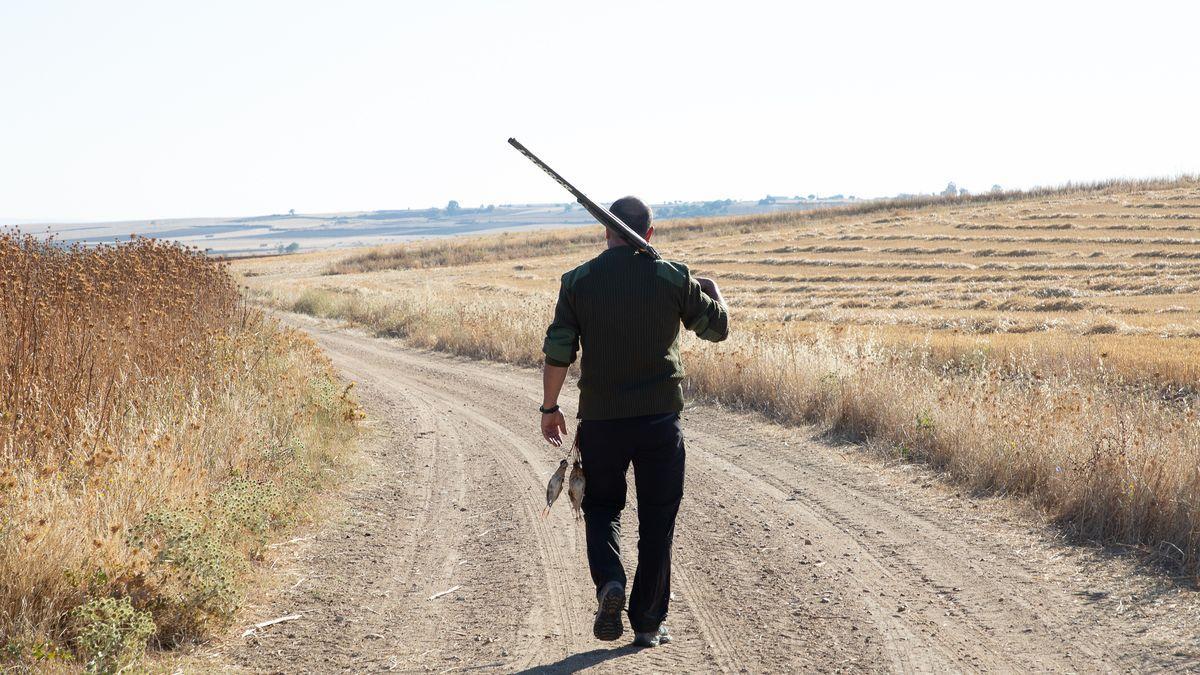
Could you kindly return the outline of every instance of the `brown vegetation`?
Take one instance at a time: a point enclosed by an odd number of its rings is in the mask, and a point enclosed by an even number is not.
[[[246,561],[260,555],[270,531],[296,518],[303,495],[328,481],[327,468],[336,460],[356,412],[313,344],[302,334],[281,330],[244,304],[226,269],[192,250],[142,239],[93,249],[67,248],[13,233],[0,235],[0,662],[33,665],[68,659],[90,670],[111,671],[136,659],[149,639],[163,646],[197,638],[228,623],[236,609]]]

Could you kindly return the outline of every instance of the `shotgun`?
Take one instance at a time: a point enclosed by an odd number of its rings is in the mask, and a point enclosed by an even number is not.
[[[633,248],[650,256],[654,259],[661,259],[660,254],[642,237],[607,209],[595,203],[561,176],[514,138],[509,138],[507,142],[532,161],[575,197],[578,202],[598,221]]]

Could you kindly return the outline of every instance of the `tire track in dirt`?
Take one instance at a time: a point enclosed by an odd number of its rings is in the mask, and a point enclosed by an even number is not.
[[[1102,564],[1090,570],[1052,564],[1057,557],[1078,550],[1045,538],[1043,531],[1014,533],[1011,528],[979,528],[956,514],[979,507],[974,501],[957,499],[952,511],[930,509],[921,503],[922,494],[906,500],[897,499],[894,484],[872,490],[878,467],[829,456],[829,448],[806,441],[797,431],[762,422],[761,417],[726,413],[688,417],[689,473],[704,472],[711,462],[726,469],[743,482],[742,493],[762,492],[761,504],[785,503],[787,516],[820,529],[835,557],[850,557],[854,582],[869,591],[859,598],[885,643],[891,669],[903,671],[999,669],[1074,672],[1105,664],[1140,670],[1155,662],[1187,663],[1192,653],[1177,646],[1196,642],[1179,622],[1160,615],[1170,627],[1155,643],[1131,650],[1113,646],[1113,635],[1148,635],[1168,626],[1127,625],[1120,602],[1112,602],[1112,615],[1087,598],[1104,593],[1054,582],[1060,580],[1085,581],[1089,575],[1109,585],[1114,575],[1133,590],[1130,598],[1152,598],[1161,591],[1161,581]],[[681,538],[688,538],[688,514],[707,509],[709,489],[690,489],[686,501],[691,502],[681,515]],[[525,377],[523,370],[492,366],[484,372],[501,383]],[[746,443],[747,431],[773,430],[769,443]],[[922,476],[922,488],[932,488],[930,476]],[[676,549],[687,552],[696,547],[686,543]],[[851,479],[835,478],[850,469]],[[1196,607],[1194,594],[1184,605]]]
[[[567,562],[561,550],[562,544],[541,517],[532,498],[518,500],[512,507],[522,512],[524,525],[535,534],[537,541],[536,554],[541,557],[540,566],[543,571],[547,596],[557,615],[557,628],[566,634],[562,646],[566,651],[582,642],[581,618],[569,600],[579,580],[566,572],[574,567]],[[408,373],[402,373],[396,380],[396,386],[421,392],[426,402],[437,402],[445,409],[460,405],[463,409],[456,414],[485,434],[489,433],[504,440],[509,447],[516,449],[525,461],[520,462],[508,453],[496,448],[492,442],[481,443],[504,468],[515,485],[534,485],[539,476],[522,450],[523,443],[514,437],[503,427],[470,409],[468,405],[430,387]],[[537,657],[538,651],[527,655],[530,661]],[[522,463],[529,467],[523,470],[520,465]],[[564,505],[559,504],[560,512]]]
[[[490,433],[489,438],[503,440],[500,444],[488,444],[499,460],[512,466],[517,485],[541,486],[563,453],[546,445],[528,424],[528,410],[536,410],[536,405],[512,408],[512,381],[471,373],[469,379],[442,363],[432,362],[376,344],[349,343],[340,335],[327,335],[326,339],[339,341],[337,354],[367,352],[374,359],[390,364],[393,380],[419,392],[423,401],[436,401],[441,410],[454,410],[468,422]],[[538,489],[523,502],[530,512],[530,527],[541,532],[557,519],[559,526],[556,530],[566,541],[554,541],[548,536],[543,537],[538,553],[546,558],[548,569],[571,570],[571,580],[550,578],[549,583],[557,592],[551,594],[551,601],[558,602],[574,596],[578,603],[562,611],[564,623],[547,630],[565,630],[569,637],[560,649],[564,658],[578,651],[581,645],[601,645],[590,637],[590,622],[594,609],[594,593],[586,568],[582,527],[562,524],[568,509],[565,503],[558,503],[551,518],[545,522],[534,516],[540,493]],[[639,667],[677,669],[681,663],[717,663],[722,670],[736,670],[737,658],[721,635],[705,635],[709,648],[707,655],[698,651],[695,643],[683,643],[668,650],[643,652],[639,657]],[[686,634],[696,622],[703,634],[705,624],[693,616],[704,611],[704,607],[681,588],[682,603],[677,602],[671,618],[672,626]],[[624,530],[623,550],[627,556],[636,549],[631,540],[634,528],[627,526]],[[501,448],[514,449],[528,468],[522,473]],[[565,548],[573,549],[579,554],[574,562],[563,560],[560,550]],[[636,516],[636,496],[631,492],[627,516]],[[525,427],[523,436],[513,433],[510,429]],[[480,384],[485,382],[497,386],[497,391]],[[495,420],[508,422],[508,428]],[[455,385],[448,394],[445,387]],[[627,558],[627,568],[633,563]]]
[[[1090,597],[1106,595],[1088,586],[1118,582],[1139,589],[1135,595],[1152,596],[1163,582],[1108,564],[1093,564],[1090,568],[1058,563],[1057,558],[1082,551],[1045,538],[1045,531],[999,527],[978,511],[979,503],[953,495],[933,484],[932,476],[913,467],[904,467],[920,477],[899,485],[880,476],[878,463],[840,461],[826,453],[788,451],[787,443],[797,440],[789,431],[774,426],[775,437],[753,444],[740,443],[728,421],[699,420],[692,433],[730,465],[768,486],[820,534],[822,547],[851,560],[851,577],[874,597],[898,603],[871,613],[889,641],[893,669],[904,670],[1016,670],[1050,672],[1152,669],[1189,662],[1178,646],[1192,641],[1167,612],[1146,623],[1119,617],[1119,603],[1093,603]],[[1157,645],[1134,645],[1127,636],[1163,631]],[[951,502],[952,509],[938,509],[921,498]],[[757,416],[726,414],[759,425]]]
[[[511,609],[525,613],[524,624],[532,638],[508,651],[516,659],[503,663],[506,668],[527,667],[548,652],[559,658],[572,654],[583,642],[584,619],[570,599],[581,587],[578,565],[569,563],[563,555],[563,548],[576,548],[569,542],[574,530],[567,528],[551,529],[551,524],[561,520],[548,521],[541,518],[534,485],[545,476],[534,466],[542,462],[525,451],[526,444],[503,427],[474,411],[469,403],[457,399],[436,388],[438,373],[426,378],[417,377],[417,369],[388,358],[389,354],[368,349],[365,361],[350,355],[351,349],[337,353],[338,364],[356,364],[349,372],[388,372],[388,389],[408,398],[423,414],[437,413],[444,424],[453,429],[454,446],[470,445],[483,452],[502,469],[505,479],[499,509],[521,517],[512,529],[525,539],[516,549],[521,554],[486,567],[489,577],[474,580],[474,585],[484,586],[495,583],[494,572],[519,570],[530,556],[536,556],[543,583],[505,598]],[[472,482],[472,476],[464,470],[451,478],[459,486]],[[496,531],[489,528],[473,534],[482,539]],[[555,638],[556,650],[546,647],[546,638]],[[541,616],[545,608],[550,608],[551,619]],[[560,502],[558,512],[561,517],[564,506]],[[486,621],[486,604],[481,617]],[[382,371],[380,365],[391,366]]]
[[[804,540],[815,541],[814,549],[826,563],[841,567],[846,566],[863,589],[856,601],[865,608],[884,642],[884,648],[893,670],[909,672],[916,670],[957,671],[969,668],[968,662],[975,659],[961,657],[965,652],[978,651],[992,666],[1012,667],[1001,655],[978,643],[980,635],[969,626],[960,626],[962,633],[945,636],[940,640],[925,639],[923,627],[910,618],[907,606],[886,600],[895,590],[913,586],[915,580],[900,576],[878,556],[847,533],[833,518],[766,481],[760,480],[735,463],[727,461],[716,449],[729,441],[696,430],[692,434],[695,444],[711,453],[710,460],[718,464],[731,479],[738,480],[747,494],[757,493],[761,503],[768,504],[776,520],[789,519],[803,523]],[[894,599],[902,603],[904,592]]]
[[[360,397],[385,430],[382,470],[349,498],[361,512],[376,508],[390,481],[402,480],[391,498],[410,500],[400,508],[377,508],[372,528],[399,517],[391,533],[398,552],[377,562],[361,548],[297,560],[303,574],[326,577],[325,594],[360,586],[375,589],[381,616],[359,612],[339,624],[362,594],[318,598],[334,609],[313,611],[289,631],[316,638],[317,650],[298,639],[264,653],[270,633],[225,660],[256,670],[455,670],[767,672],[822,671],[1078,671],[1186,669],[1197,663],[1190,623],[1197,617],[1195,597],[1135,575],[1119,562],[1096,560],[1047,538],[1043,529],[1009,525],[1006,510],[955,497],[914,468],[887,468],[808,438],[804,429],[784,429],[753,416],[701,405],[684,412],[689,469],[675,547],[676,596],[668,622],[679,637],[670,647],[641,651],[593,640],[589,631],[594,602],[580,527],[571,522],[565,498],[545,522],[538,517],[542,486],[563,452],[546,446],[536,431],[537,374],[528,370],[404,349],[394,343],[322,327],[307,319],[290,317],[315,335],[339,368],[364,385]],[[632,567],[635,499],[631,499],[621,544]],[[324,551],[343,540],[345,524],[333,527]],[[433,603],[426,597],[453,584],[462,589]],[[344,642],[320,638],[342,631]]]
[[[342,343],[340,348],[351,349],[369,348],[377,357],[404,364],[407,372],[434,369],[429,381],[443,388],[453,384],[453,397],[424,388],[426,395],[441,397],[448,404],[468,402],[468,407],[484,411],[472,415],[506,439],[535,465],[539,455],[546,470],[532,478],[537,483],[543,481],[561,454],[545,445],[536,434],[526,433],[526,439],[532,436],[535,441],[522,440],[492,420],[503,420],[513,428],[530,427],[528,410],[534,410],[541,400],[533,389],[528,389],[528,381],[514,380],[510,369],[480,363],[467,377],[452,363],[432,361],[422,355],[394,351],[375,343],[367,347]],[[681,635],[699,635],[706,649],[696,654],[686,653],[696,645],[686,640],[672,646],[670,653],[674,658],[662,662],[663,667],[703,662],[718,670],[736,672],[753,659],[743,656],[739,644],[760,641],[759,631],[744,624],[736,631],[729,629],[723,615],[745,611],[717,601],[729,588],[707,588],[692,581],[687,568],[693,560],[708,560],[707,549],[725,548],[729,542],[719,537],[702,545],[688,533],[693,529],[693,519],[686,508],[680,518],[675,549],[677,596],[669,623]],[[627,568],[631,568],[636,557],[632,538],[635,528],[626,524],[624,546]],[[686,500],[703,499],[706,491],[693,485],[694,479],[690,479]],[[636,495],[630,490],[626,521],[637,517]],[[644,659],[657,665],[667,653],[648,651]],[[513,398],[528,401],[526,409],[511,406]],[[568,416],[573,412],[574,402],[566,402],[563,407]],[[747,570],[744,577],[757,578],[761,570]],[[796,630],[797,634],[812,638],[810,630]],[[590,617],[593,608],[590,604],[585,615]],[[693,476],[698,469],[693,466],[688,470]],[[708,504],[706,510],[713,511],[718,507]],[[761,602],[762,597],[753,597],[752,602]]]

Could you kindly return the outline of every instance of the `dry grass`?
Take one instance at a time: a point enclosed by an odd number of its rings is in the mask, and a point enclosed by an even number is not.
[[[594,232],[579,230],[569,233],[558,231],[517,234],[504,233],[494,236],[452,241],[436,240],[400,246],[380,246],[352,255],[329,266],[328,274],[345,274],[393,269],[417,269],[467,264],[487,260],[525,258],[584,244],[595,239]]]
[[[245,305],[227,270],[194,251],[144,240],[89,250],[65,248],[10,233],[0,237],[0,663],[38,665],[67,662],[102,671],[128,665],[113,659],[138,657],[149,631],[152,643],[166,646],[201,637],[232,619],[249,560],[259,556],[270,532],[300,516],[303,496],[329,481],[356,413],[314,344],[302,334],[281,330]]]
[[[1200,264],[1190,256],[1200,245],[1188,229],[1200,203],[1200,182],[1188,177],[1175,181],[1120,182],[1039,192],[770,216],[701,221],[693,225],[698,236],[655,239],[664,254],[718,280],[734,311],[735,336],[718,346],[685,341],[690,393],[865,442],[883,453],[940,467],[953,479],[981,492],[1020,495],[1036,503],[1082,537],[1155,552],[1192,573],[1200,570],[1200,327]],[[565,246],[514,260],[485,260],[443,267],[325,276],[330,255],[298,261],[245,263],[255,289],[272,303],[317,315],[343,318],[423,347],[535,366],[560,274],[596,252],[573,230],[560,233]],[[1128,236],[1108,236],[1119,226]]]

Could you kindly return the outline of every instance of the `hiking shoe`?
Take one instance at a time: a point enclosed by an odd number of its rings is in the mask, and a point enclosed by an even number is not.
[[[670,643],[672,639],[668,629],[665,625],[660,625],[659,630],[652,632],[635,632],[634,646],[651,648]]]
[[[624,608],[626,599],[625,591],[621,583],[616,581],[611,581],[604,585],[598,595],[598,609],[595,617],[593,630],[595,638],[602,641],[615,641],[623,634],[622,612]]]

